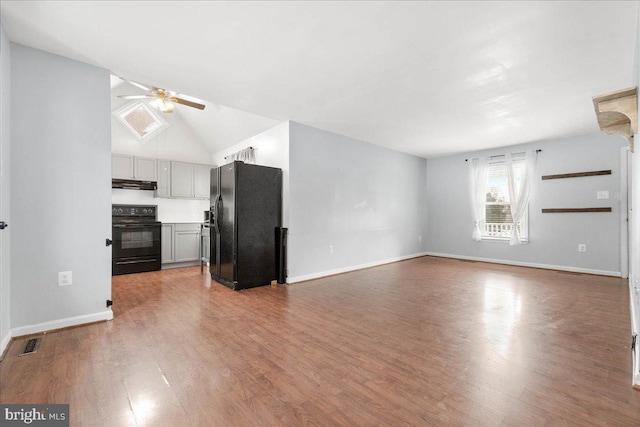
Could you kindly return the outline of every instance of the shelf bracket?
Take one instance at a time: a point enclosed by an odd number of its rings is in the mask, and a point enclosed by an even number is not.
[[[602,132],[609,135],[619,135],[624,137],[630,142],[630,150],[634,152],[634,134],[638,132],[638,117],[637,88],[633,87],[593,97],[593,102],[599,126]]]

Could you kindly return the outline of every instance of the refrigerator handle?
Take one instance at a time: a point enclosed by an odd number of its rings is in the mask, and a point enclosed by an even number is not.
[[[222,211],[222,199],[220,194],[218,194],[218,195],[215,202],[215,212],[214,225],[216,233],[216,234],[220,234],[220,223]]]

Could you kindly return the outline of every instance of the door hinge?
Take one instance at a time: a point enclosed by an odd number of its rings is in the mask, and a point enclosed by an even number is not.
[[[106,306],[107,308],[113,305],[113,304],[112,300],[108,299],[106,301]]]
[[[105,242],[107,247],[111,245],[112,245],[113,241],[112,243],[112,240],[107,238]]]
[[[635,350],[637,338],[637,334],[633,334],[632,336],[631,351],[634,352]]]

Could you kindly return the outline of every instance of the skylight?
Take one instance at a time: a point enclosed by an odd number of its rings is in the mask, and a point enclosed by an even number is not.
[[[150,139],[164,131],[169,125],[167,121],[144,101],[132,101],[112,113],[124,127],[135,137],[142,143],[146,142]]]

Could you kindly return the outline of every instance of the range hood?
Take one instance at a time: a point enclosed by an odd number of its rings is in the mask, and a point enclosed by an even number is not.
[[[157,182],[151,181],[145,181],[122,179],[117,179],[113,178],[112,181],[112,188],[124,189],[145,190],[157,190]]]

